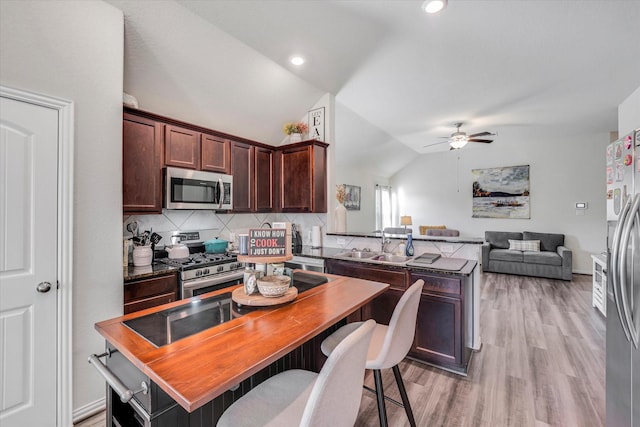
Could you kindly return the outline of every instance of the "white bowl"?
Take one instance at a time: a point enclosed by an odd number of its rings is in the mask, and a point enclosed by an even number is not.
[[[291,278],[289,276],[279,275],[274,276],[266,276],[261,278],[257,280],[258,289],[261,295],[265,297],[278,297],[282,296],[286,293],[289,288]]]

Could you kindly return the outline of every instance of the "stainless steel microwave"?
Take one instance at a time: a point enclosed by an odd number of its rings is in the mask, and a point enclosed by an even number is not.
[[[232,189],[233,177],[230,175],[170,167],[165,168],[165,203],[164,207],[167,209],[196,209],[229,210],[233,209],[232,196]]]

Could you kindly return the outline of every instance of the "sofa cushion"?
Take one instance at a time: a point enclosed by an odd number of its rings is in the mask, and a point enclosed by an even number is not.
[[[522,233],[518,232],[487,231],[485,233],[485,240],[491,244],[492,248],[505,249],[509,249],[509,239],[514,240],[522,240]]]
[[[490,261],[501,261],[522,262],[523,260],[523,251],[517,251],[505,249],[492,249],[489,256]]]
[[[524,251],[523,254],[523,262],[531,264],[537,264],[558,266],[562,266],[562,258],[557,253],[548,251],[536,252],[532,252]]]
[[[541,245],[540,249],[543,251],[549,251],[556,252],[558,246],[564,246],[564,234],[542,233],[524,231],[523,236],[523,240],[540,240]]]
[[[515,240],[509,239],[509,250],[529,251],[534,252],[540,252],[540,240]]]

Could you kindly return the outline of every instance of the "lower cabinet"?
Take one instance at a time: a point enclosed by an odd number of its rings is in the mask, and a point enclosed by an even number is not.
[[[325,268],[327,273],[375,281],[389,284],[390,288],[360,310],[347,318],[348,321],[358,321],[362,320],[373,319],[382,324],[388,324],[396,304],[401,297],[406,288],[407,278],[407,270],[400,268],[386,268],[376,265],[331,259],[325,260]]]
[[[466,345],[466,328],[464,296],[465,282],[469,278],[411,271],[410,277],[411,283],[421,279],[425,282],[421,296],[416,325],[416,334],[409,356],[425,362],[451,369],[457,371],[466,371],[470,352]]]
[[[422,290],[417,318],[414,341],[408,356],[414,359],[457,372],[466,372],[471,351],[466,344],[465,286],[469,276],[457,276],[390,266],[385,266],[331,259],[326,259],[325,264],[327,273],[377,281],[390,284],[390,288],[356,313],[348,317],[346,321],[356,321],[372,319],[381,324],[389,324],[394,309],[407,288],[421,278],[425,283]]]
[[[176,272],[171,274],[163,276],[142,279],[130,281],[124,283],[124,314],[126,314],[160,305],[178,300],[178,289]]]

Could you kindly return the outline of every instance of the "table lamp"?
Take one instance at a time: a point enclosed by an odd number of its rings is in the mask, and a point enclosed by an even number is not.
[[[407,231],[407,226],[410,225],[408,226],[412,225],[412,220],[411,216],[401,216],[400,219],[400,224],[405,226],[405,235]]]

